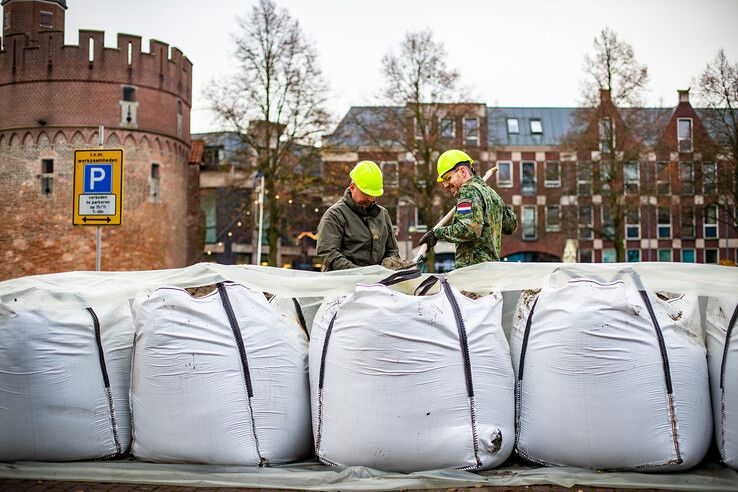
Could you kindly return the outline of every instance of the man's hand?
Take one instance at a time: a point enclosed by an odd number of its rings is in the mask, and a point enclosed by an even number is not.
[[[431,250],[436,244],[438,240],[435,235],[434,230],[431,230],[424,234],[421,238],[418,244],[419,246],[425,244],[426,244],[428,250]]]

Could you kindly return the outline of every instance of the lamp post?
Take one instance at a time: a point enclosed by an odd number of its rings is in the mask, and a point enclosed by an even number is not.
[[[257,172],[254,183],[259,182],[259,193],[258,198],[259,214],[258,221],[257,244],[256,266],[261,265],[262,251],[263,220],[264,210],[264,174],[261,172]]]

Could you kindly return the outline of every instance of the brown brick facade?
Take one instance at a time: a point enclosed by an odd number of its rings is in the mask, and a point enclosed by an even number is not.
[[[79,31],[79,46],[63,46],[64,30],[41,30],[34,41],[32,33],[17,33],[12,29],[5,35],[0,58],[0,239],[0,280],[31,274],[95,269],[95,227],[72,226],[72,180],[74,148],[98,147],[98,125],[105,125],[105,147],[125,149],[125,161],[123,226],[103,228],[103,270],[150,269],[180,267],[198,259],[191,225],[200,221],[192,184],[197,182],[197,166],[189,166],[191,87],[192,64],[178,50],[158,41],[151,41],[149,54],[141,51],[141,37],[118,34],[118,48],[104,48],[102,31]],[[10,0],[2,7],[12,9],[11,26],[19,22],[33,23],[24,17],[55,2]]]

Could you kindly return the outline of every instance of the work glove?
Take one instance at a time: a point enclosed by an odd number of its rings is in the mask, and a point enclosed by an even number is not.
[[[435,235],[434,230],[430,230],[422,236],[419,242],[419,246],[425,244],[427,245],[427,249],[430,250],[435,246],[438,240]]]

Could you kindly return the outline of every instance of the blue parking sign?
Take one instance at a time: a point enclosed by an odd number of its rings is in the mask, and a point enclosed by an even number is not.
[[[86,164],[84,167],[84,183],[83,187],[84,193],[100,193],[107,194],[112,193],[112,164],[104,163],[106,164]]]

